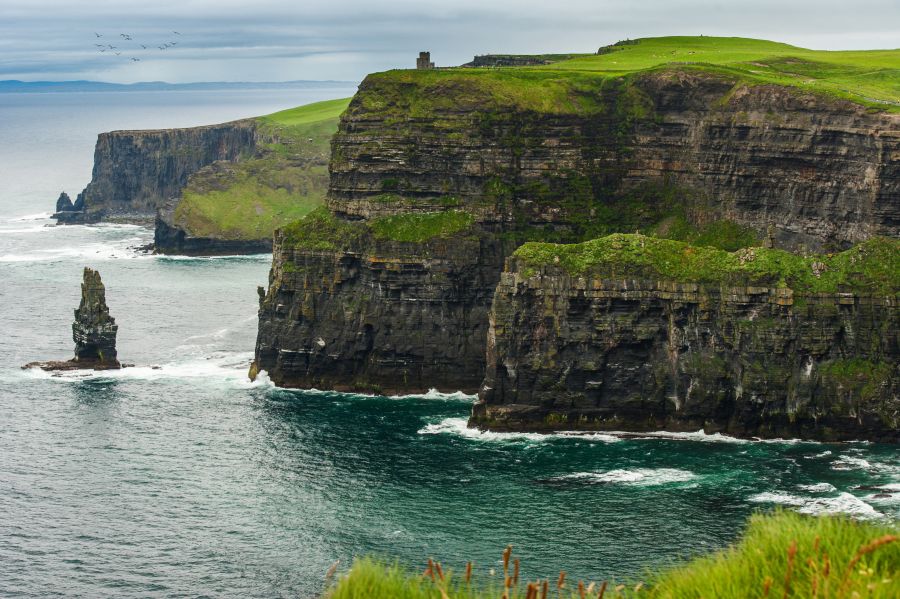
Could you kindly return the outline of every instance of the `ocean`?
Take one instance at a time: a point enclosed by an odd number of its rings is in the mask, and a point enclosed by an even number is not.
[[[90,179],[95,136],[104,130],[192,126],[263,114],[312,101],[352,95],[353,87],[318,90],[235,90],[0,94],[0,562],[0,597],[315,597],[322,591],[324,573],[337,559],[345,569],[355,556],[374,555],[420,569],[431,556],[458,570],[470,559],[481,573],[497,566],[504,546],[512,544],[527,576],[554,576],[564,568],[571,578],[639,580],[647,570],[725,546],[738,536],[749,514],[781,505],[810,514],[843,513],[865,519],[900,519],[900,457],[895,447],[864,443],[752,442],[701,433],[624,439],[613,435],[552,435],[481,433],[464,427],[474,397],[437,393],[408,397],[375,397],[319,391],[290,391],[246,379],[256,334],[257,285],[266,285],[270,256],[199,258],[151,256],[136,249],[152,240],[152,230],[124,225],[54,227],[48,217],[61,190],[74,197]],[[72,354],[71,324],[84,265],[99,269],[106,285],[108,305],[119,326],[119,358],[137,366],[116,372],[48,374],[19,368],[31,360],[68,359]],[[887,499],[867,486],[894,489]]]

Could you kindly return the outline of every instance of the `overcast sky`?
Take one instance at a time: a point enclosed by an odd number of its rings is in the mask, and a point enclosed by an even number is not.
[[[465,63],[475,54],[492,53],[589,52],[620,39],[664,35],[728,35],[771,39],[818,49],[900,48],[900,0],[529,0],[82,0],[0,0],[0,79],[45,80],[85,79],[122,82],[162,80],[172,82],[213,81],[358,80],[370,72],[413,65],[418,50],[429,50],[438,66]],[[95,43],[117,46],[101,53]],[[162,51],[158,46],[178,42]]]

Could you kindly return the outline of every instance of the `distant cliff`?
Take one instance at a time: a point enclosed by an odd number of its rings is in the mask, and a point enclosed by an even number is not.
[[[116,131],[99,135],[92,181],[73,204],[65,193],[58,198],[56,217],[59,223],[72,224],[109,221],[155,225],[154,246],[158,253],[207,255],[270,252],[274,229],[304,216],[323,202],[328,183],[329,142],[348,100],[335,100],[311,104],[266,116],[211,126],[183,129],[140,131]]]
[[[136,131],[116,131],[100,134],[96,145],[92,180],[75,201],[83,205],[83,210],[58,212],[60,222],[71,223],[110,221],[152,223],[158,210],[167,201],[177,198],[193,173],[216,161],[233,161],[255,153],[257,145],[256,124],[252,119],[223,124],[183,129]]]

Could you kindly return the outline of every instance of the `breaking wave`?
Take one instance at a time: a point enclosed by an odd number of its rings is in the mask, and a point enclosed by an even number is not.
[[[522,441],[543,442],[551,440],[564,438],[590,440],[604,442],[616,442],[621,440],[613,435],[602,433],[561,432],[557,433],[504,432],[486,431],[467,427],[467,418],[451,417],[436,423],[432,423],[425,426],[418,431],[419,434],[451,434],[478,441]]]
[[[834,497],[806,497],[780,492],[765,492],[748,497],[749,501],[756,503],[770,503],[782,505],[794,508],[800,513],[815,515],[827,515],[844,514],[863,519],[869,519],[884,518],[883,514],[861,499],[845,491]]]
[[[221,352],[207,356],[201,356],[182,361],[148,366],[131,366],[117,370],[96,371],[88,369],[56,372],[48,372],[37,368],[33,368],[20,371],[22,375],[30,378],[64,382],[81,382],[99,380],[130,381],[152,381],[198,379],[209,379],[231,387],[248,388],[256,388],[272,386],[264,372],[254,382],[250,382],[247,374],[252,355],[248,352]]]
[[[593,484],[619,484],[642,487],[693,481],[699,478],[695,473],[686,470],[667,468],[638,468],[636,469],[619,469],[602,472],[580,472],[554,477],[550,481],[578,481]]]

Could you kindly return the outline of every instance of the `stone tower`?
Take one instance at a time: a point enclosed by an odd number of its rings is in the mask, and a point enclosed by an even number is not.
[[[434,62],[431,62],[430,56],[430,52],[424,51],[419,53],[419,56],[416,61],[416,68],[421,70],[422,69],[431,69],[435,68]]]

